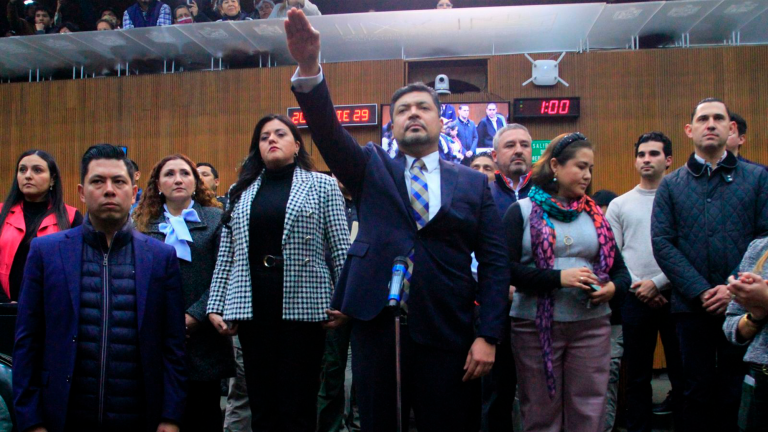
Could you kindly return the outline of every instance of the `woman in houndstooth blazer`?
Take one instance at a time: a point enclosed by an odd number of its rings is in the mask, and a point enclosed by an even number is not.
[[[334,180],[329,176],[315,172],[298,130],[287,117],[269,114],[257,123],[249,152],[237,182],[230,190],[230,201],[222,219],[223,227],[218,259],[211,286],[207,312],[210,320],[221,334],[238,334],[242,347],[245,372],[254,430],[273,431],[307,431],[316,429],[316,401],[325,336],[323,327],[332,292],[350,244],[343,197]],[[324,244],[329,244],[332,265],[325,261]]]

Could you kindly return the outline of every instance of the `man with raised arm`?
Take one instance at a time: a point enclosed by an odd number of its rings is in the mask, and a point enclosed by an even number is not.
[[[479,377],[490,371],[506,320],[509,278],[508,261],[499,225],[500,219],[489,189],[487,177],[465,167],[441,160],[438,155],[438,142],[441,129],[440,103],[434,90],[418,82],[399,89],[392,97],[393,134],[401,152],[393,159],[381,148],[371,143],[361,148],[338,122],[318,58],[321,37],[301,11],[291,10],[285,24],[289,50],[300,66],[292,79],[293,89],[316,144],[330,169],[348,189],[358,209],[359,233],[351,247],[332,301],[331,321],[352,320],[353,369],[363,431],[396,431],[395,335],[393,313],[387,308],[388,286],[395,257],[407,257],[409,268],[403,301],[408,312],[406,325],[402,327],[403,422],[407,431],[408,414],[413,407],[419,431],[469,431],[479,415]],[[483,305],[476,333],[473,324],[474,300]],[[472,251],[480,262],[476,284],[470,269]]]

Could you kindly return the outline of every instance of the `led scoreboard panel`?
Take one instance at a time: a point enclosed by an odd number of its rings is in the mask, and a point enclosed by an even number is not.
[[[538,118],[553,118],[566,117],[575,118],[580,116],[580,98],[575,97],[569,98],[533,98],[515,99],[513,105],[513,116],[515,119]]]
[[[338,105],[334,106],[338,119],[342,126],[359,126],[378,125],[378,104],[362,104],[360,105]],[[287,115],[298,128],[306,128],[307,124],[303,113],[299,107],[292,107],[287,109]]]

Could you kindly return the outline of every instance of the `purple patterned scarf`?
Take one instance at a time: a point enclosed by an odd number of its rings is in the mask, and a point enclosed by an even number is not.
[[[593,270],[602,284],[609,281],[608,273],[613,265],[616,243],[610,227],[601,210],[591,198],[586,195],[566,207],[535,185],[528,194],[533,204],[530,219],[530,226],[532,253],[537,267],[543,269],[553,269],[555,260],[555,252],[556,232],[550,218],[569,223],[575,220],[583,210],[593,219],[599,243],[599,254],[593,265]],[[551,333],[554,311],[554,295],[551,289],[539,293],[535,323],[539,334],[548,390],[551,399],[555,396],[556,385],[552,360],[552,337]]]

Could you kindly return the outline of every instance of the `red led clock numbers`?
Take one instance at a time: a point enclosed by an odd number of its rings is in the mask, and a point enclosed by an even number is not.
[[[513,117],[517,119],[534,118],[548,118],[569,117],[574,118],[580,116],[580,98],[527,98],[525,99],[515,99],[513,106]]]
[[[336,111],[337,117],[342,126],[353,126],[378,125],[378,105],[374,104],[365,104],[363,105],[339,105],[334,107]],[[288,108],[287,115],[298,128],[307,128],[306,118],[300,108],[296,107]]]
[[[570,100],[566,99],[564,100],[558,100],[542,101],[540,113],[549,115],[560,114],[568,114],[570,109]]]

